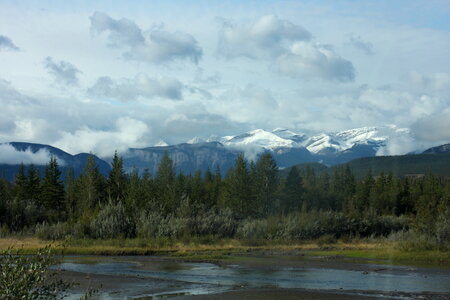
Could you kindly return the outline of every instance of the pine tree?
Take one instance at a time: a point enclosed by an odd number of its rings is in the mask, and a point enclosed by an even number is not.
[[[304,189],[302,179],[298,170],[294,165],[290,170],[286,179],[282,190],[283,200],[282,208],[285,213],[287,213],[295,210],[299,210],[302,206],[302,202],[304,194]]]
[[[84,211],[90,210],[98,206],[103,199],[104,180],[98,169],[93,155],[91,153],[87,158],[85,167],[79,179],[79,194],[78,196],[80,204],[79,205],[80,214]]]
[[[48,211],[50,220],[60,219],[64,214],[64,208],[65,192],[63,183],[60,178],[61,172],[59,169],[58,163],[56,158],[52,156],[48,165],[46,166],[42,183],[41,192],[41,202],[46,210]]]
[[[144,204],[143,201],[144,195],[143,182],[140,177],[137,168],[133,168],[132,172],[131,172],[128,186],[126,194],[126,209],[131,212],[138,211],[144,208]]]
[[[65,204],[66,210],[68,214],[69,219],[71,219],[75,217],[78,208],[77,207],[79,201],[78,194],[80,189],[79,188],[78,181],[75,179],[74,172],[73,168],[69,168],[66,175],[65,180]]]
[[[160,205],[165,211],[167,213],[174,211],[176,207],[176,195],[182,193],[184,183],[179,180],[178,179],[175,187],[175,172],[172,159],[171,160],[167,152],[165,152],[158,166],[157,173],[156,171],[155,181],[157,193],[157,199]],[[184,181],[184,178],[181,180]]]
[[[117,203],[124,200],[125,196],[125,192],[127,187],[127,178],[124,171],[123,166],[123,161],[122,157],[119,157],[116,150],[113,158],[111,171],[110,171],[107,183],[107,188],[109,200],[113,202],[113,203]]]
[[[357,186],[355,198],[355,205],[358,211],[361,212],[368,209],[370,204],[369,202],[370,194],[375,184],[375,181],[372,175],[372,172],[370,168],[369,170],[362,182],[360,182]]]
[[[238,218],[245,218],[255,216],[257,211],[252,198],[252,191],[250,183],[251,183],[247,163],[242,153],[237,156],[234,167],[230,169],[225,179],[225,190],[223,196],[222,205],[231,209]]]
[[[28,199],[34,202],[38,201],[39,196],[40,192],[40,186],[41,182],[39,170],[32,164],[31,164],[28,169],[27,184],[26,190],[27,198]]]
[[[23,201],[27,199],[27,179],[25,173],[25,168],[23,163],[21,163],[19,167],[18,172],[15,177],[14,181],[15,199],[19,201]]]
[[[257,208],[259,215],[264,216],[268,214],[274,207],[274,200],[275,193],[277,189],[278,183],[278,169],[275,161],[270,153],[265,153],[261,155],[252,169],[252,182],[254,194],[255,207]]]

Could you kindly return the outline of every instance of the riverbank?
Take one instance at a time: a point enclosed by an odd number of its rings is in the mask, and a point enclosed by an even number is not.
[[[66,256],[61,266],[63,279],[81,283],[72,293],[78,296],[89,288],[99,290],[99,299],[121,299],[129,297],[134,299],[163,298],[169,297],[175,299],[263,299],[267,300],[284,299],[369,299],[377,298],[402,299],[449,299],[448,279],[450,281],[450,269],[436,267],[414,267],[386,264],[386,262],[361,262],[350,259],[301,256],[290,254],[260,252],[237,255],[232,255],[227,259],[214,262],[188,262],[173,257],[137,256]]]
[[[383,240],[357,240],[350,242],[339,241],[332,243],[324,243],[320,241],[313,241],[295,244],[268,244],[255,246],[249,245],[244,242],[234,239],[226,239],[212,242],[193,239],[189,242],[162,240],[124,239],[98,240],[87,239],[79,240],[56,241],[52,242],[32,237],[9,237],[0,239],[0,251],[9,248],[19,249],[24,253],[33,253],[46,245],[51,244],[55,253],[67,255],[105,255],[109,256],[136,255],[150,255],[175,257],[183,260],[210,261],[228,259],[235,254],[243,254],[260,253],[282,255],[303,255],[317,257],[333,258],[337,257],[364,260],[385,260],[391,263],[450,266],[450,251],[427,250],[413,251],[406,251],[400,248],[396,243]]]

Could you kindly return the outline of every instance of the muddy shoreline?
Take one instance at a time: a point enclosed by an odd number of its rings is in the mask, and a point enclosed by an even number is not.
[[[385,261],[369,261],[342,258],[338,256],[332,257],[314,257],[289,254],[269,253],[248,253],[241,255],[231,255],[227,258],[209,262],[168,257],[140,256],[101,257],[95,256],[69,256],[64,259],[71,266],[75,265],[84,267],[86,271],[100,263],[99,269],[92,272],[82,272],[64,269],[61,273],[61,278],[71,282],[79,283],[71,292],[75,295],[81,295],[90,289],[97,290],[100,299],[156,299],[168,297],[172,299],[265,299],[269,300],[278,299],[378,299],[382,298],[395,299],[450,299],[450,288],[442,287],[442,280],[450,282],[450,270],[446,268],[432,268],[390,265]],[[372,281],[385,277],[390,280],[411,276],[416,282],[435,280],[432,278],[440,278],[441,284],[440,290],[423,292],[414,290],[406,291],[400,287],[398,289],[386,290],[376,288],[376,284],[365,290],[360,288],[352,289],[352,285],[328,285],[326,280],[321,289],[319,284],[315,286],[301,285],[302,281],[290,283],[289,271],[293,273],[292,281],[297,276],[302,280],[313,274],[350,272],[356,281]],[[247,277],[249,272],[253,274],[249,282],[233,282],[234,278],[240,274]],[[111,269],[103,274],[101,263],[110,268],[122,264],[124,272]],[[270,280],[271,276],[275,276],[272,284]],[[209,272],[214,276],[208,277]]]

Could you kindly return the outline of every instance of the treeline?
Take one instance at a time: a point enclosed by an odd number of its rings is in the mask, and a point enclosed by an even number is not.
[[[76,178],[70,170],[63,183],[56,158],[51,158],[42,177],[34,166],[21,166],[13,183],[0,179],[0,213],[2,233],[30,232],[44,238],[58,239],[67,237],[88,238],[154,238],[160,237],[175,238],[197,236],[235,237],[246,239],[279,240],[307,240],[326,235],[331,237],[385,235],[398,231],[413,231],[438,245],[447,245],[450,238],[450,179],[429,174],[421,178],[397,178],[388,173],[375,177],[369,172],[363,180],[357,181],[348,166],[335,168],[332,174],[325,172],[318,175],[310,167],[303,170],[292,168],[286,178],[280,178],[276,163],[269,153],[263,154],[254,162],[247,162],[242,154],[237,157],[234,167],[222,178],[218,169],[190,175],[176,174],[172,161],[167,154],[163,157],[155,174],[150,174],[147,169],[140,175],[136,169],[129,174],[124,173],[122,158],[115,153],[112,163],[112,169],[107,177],[101,175],[92,155],[88,159],[82,174]]]

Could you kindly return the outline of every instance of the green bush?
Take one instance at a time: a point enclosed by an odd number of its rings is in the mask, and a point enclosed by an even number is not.
[[[143,212],[139,217],[136,227],[136,230],[138,237],[145,238],[157,238],[161,237],[178,238],[188,233],[187,219],[183,218],[176,217],[173,215],[169,215],[165,217],[159,213],[155,212]]]
[[[267,233],[267,220],[265,219],[248,219],[250,220],[245,220],[241,222],[237,230],[236,236],[239,238],[247,240],[254,240],[252,241],[260,240],[264,240],[268,238]]]
[[[36,255],[24,255],[19,251],[14,251],[9,249],[0,253],[0,299],[22,299],[26,300],[37,299],[56,299],[63,298],[65,292],[71,285],[63,281],[56,278],[58,272],[48,268],[57,263],[50,247],[46,247],[37,251]]]
[[[293,213],[286,216],[273,216],[266,219],[248,220],[242,221],[237,230],[236,236],[243,239],[258,240],[281,240],[285,241],[302,240],[310,240],[319,238],[325,236],[335,239],[345,236],[359,236],[366,237],[371,235],[376,236],[387,236],[389,233],[407,228],[405,218],[388,216],[349,218],[343,213],[330,211],[311,211],[307,213],[303,212]]]
[[[409,230],[407,231],[401,231],[395,232],[389,235],[389,240],[396,242],[396,247],[401,250],[406,251],[413,251],[432,250],[437,249],[439,245],[438,244],[435,238],[432,237],[414,230]]]
[[[326,234],[324,235],[323,235],[316,240],[317,245],[320,247],[324,245],[331,244],[335,244],[337,241],[336,237],[334,235]]]
[[[41,239],[48,240],[60,240],[68,238],[72,236],[72,232],[71,228],[69,224],[60,222],[53,224],[49,224],[45,222],[36,225],[35,230],[36,235]]]
[[[219,210],[211,209],[200,213],[192,217],[187,220],[189,230],[191,235],[214,235],[220,237],[231,237],[235,234],[237,227],[237,223],[230,209],[226,208],[223,210]]]
[[[150,212],[148,213],[144,211],[139,215],[136,226],[136,232],[138,237],[143,238],[153,238],[158,236],[159,231],[159,227],[163,220],[164,219],[160,213],[154,212]]]
[[[110,202],[101,208],[98,214],[91,222],[90,227],[91,235],[95,238],[107,239],[112,238],[122,237],[126,238],[130,238],[135,236],[135,225],[131,219],[127,214],[124,206],[121,202],[114,204]]]

